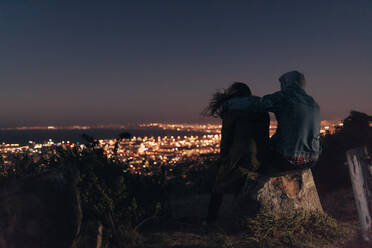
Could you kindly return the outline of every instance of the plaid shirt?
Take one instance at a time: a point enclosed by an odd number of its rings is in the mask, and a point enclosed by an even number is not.
[[[296,157],[284,156],[285,159],[289,162],[294,165],[305,165],[316,162],[317,160],[317,158],[312,158]]]

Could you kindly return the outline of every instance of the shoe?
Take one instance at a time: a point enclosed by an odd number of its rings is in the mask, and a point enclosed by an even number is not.
[[[210,226],[217,226],[218,221],[217,219],[213,220],[209,220],[206,218],[202,220],[201,225],[205,227]]]

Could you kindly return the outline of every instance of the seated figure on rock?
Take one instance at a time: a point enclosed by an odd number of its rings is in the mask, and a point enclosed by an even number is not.
[[[208,210],[207,223],[212,223],[217,220],[220,207],[222,203],[224,193],[229,193],[238,194],[245,182],[246,178],[253,180],[257,177],[259,168],[268,145],[269,137],[269,114],[263,110],[259,112],[236,109],[222,111],[222,105],[227,101],[231,99],[243,99],[252,97],[250,88],[245,83],[235,82],[228,89],[223,92],[217,92],[213,97],[207,109],[207,114],[211,116],[222,118],[222,123],[220,151],[220,158],[217,163],[217,171],[215,181],[215,185],[212,192]]]
[[[223,111],[237,110],[251,112],[270,112],[274,113],[278,123],[277,131],[270,140],[269,144],[270,150],[265,157],[265,161],[263,166],[260,171],[265,174],[293,170],[310,168],[315,164],[318,159],[320,152],[320,146],[319,142],[320,134],[320,123],[319,106],[312,97],[305,92],[305,78],[303,74],[297,71],[292,71],[282,75],[279,79],[281,90],[274,93],[266,95],[262,97],[250,96],[230,99],[223,104]]]

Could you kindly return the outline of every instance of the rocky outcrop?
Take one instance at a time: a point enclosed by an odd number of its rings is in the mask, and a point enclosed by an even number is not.
[[[247,181],[238,200],[238,207],[243,211],[251,215],[261,211],[268,212],[275,215],[279,215],[290,211],[297,210],[319,211],[323,211],[315,184],[313,178],[311,170],[307,169],[279,174],[270,176],[265,176],[260,178],[255,182]]]
[[[0,248],[48,248],[52,247],[61,248],[68,248],[73,247],[75,239],[79,230],[82,216],[77,188],[77,183],[79,177],[77,171],[66,170],[66,171],[55,170],[38,175],[26,177],[12,182],[2,183],[0,190]]]

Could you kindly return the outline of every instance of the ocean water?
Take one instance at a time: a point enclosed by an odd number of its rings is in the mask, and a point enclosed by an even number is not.
[[[116,138],[120,133],[125,132],[129,132],[133,136],[167,136],[165,135],[171,136],[200,135],[206,134],[202,132],[193,132],[170,130],[165,130],[158,128],[142,128],[140,129],[99,129],[77,130],[5,130],[0,130],[0,143],[19,144],[26,144],[30,141],[34,141],[40,143],[47,141],[51,139],[55,142],[65,141],[78,142],[85,143],[86,141],[80,137],[84,133],[98,139],[103,139]]]

